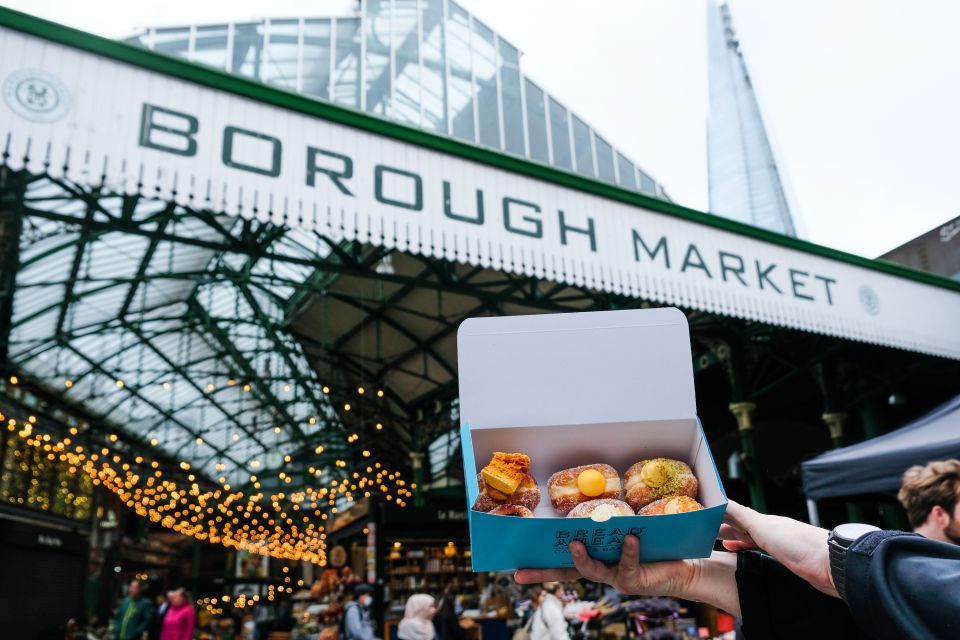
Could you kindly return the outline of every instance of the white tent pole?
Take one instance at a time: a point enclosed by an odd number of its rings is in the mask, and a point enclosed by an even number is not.
[[[820,526],[820,521],[817,504],[815,500],[808,498],[806,501],[808,513],[808,517],[809,523],[815,526]]]

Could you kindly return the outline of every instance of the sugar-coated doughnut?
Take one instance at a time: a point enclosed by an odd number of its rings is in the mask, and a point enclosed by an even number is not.
[[[488,512],[489,514],[518,517],[533,517],[533,512],[526,507],[516,504],[504,504]]]
[[[680,461],[664,458],[656,458],[637,462],[628,469],[624,477],[625,500],[634,510],[639,510],[654,501],[667,497],[678,496],[697,497],[698,483],[689,465]]]
[[[686,496],[674,496],[657,500],[645,506],[638,511],[637,515],[668,515],[680,513],[684,513],[704,509],[703,505],[693,498]]]
[[[487,486],[482,479],[482,475],[478,473],[478,480],[480,492],[472,508],[474,511],[488,512],[499,506],[508,504],[522,506],[531,511],[535,509],[541,500],[541,492],[534,478],[530,475],[526,474],[515,492],[509,496]]]
[[[552,475],[549,479],[547,485],[548,494],[554,509],[561,514],[566,514],[577,505],[591,500],[604,499],[611,499],[620,500],[623,496],[622,484],[618,472],[608,464],[590,464],[563,470]],[[601,479],[597,482],[598,472]]]
[[[633,509],[625,502],[615,499],[595,499],[580,503],[573,508],[567,515],[568,518],[574,518],[587,517],[599,522],[605,521],[614,516],[631,516],[635,515]]]

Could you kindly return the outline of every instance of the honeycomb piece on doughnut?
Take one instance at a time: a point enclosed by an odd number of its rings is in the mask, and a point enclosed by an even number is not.
[[[508,496],[514,493],[529,470],[530,466],[530,458],[524,454],[495,452],[491,462],[481,470],[483,481],[489,487]]]

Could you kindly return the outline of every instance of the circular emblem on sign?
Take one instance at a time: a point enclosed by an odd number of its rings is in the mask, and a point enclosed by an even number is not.
[[[866,285],[862,285],[859,290],[859,298],[862,305],[866,312],[871,315],[877,315],[880,310],[880,304],[878,296],[872,288]]]
[[[64,116],[70,108],[70,97],[66,86],[56,77],[44,71],[25,69],[10,74],[3,83],[3,93],[5,101],[14,112],[27,119],[39,122],[53,122]]]
[[[344,566],[347,561],[347,550],[341,545],[337,545],[330,549],[328,560],[331,566],[337,568]]]

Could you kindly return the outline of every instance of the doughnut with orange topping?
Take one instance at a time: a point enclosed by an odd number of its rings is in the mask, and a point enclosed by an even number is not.
[[[618,472],[608,464],[590,464],[563,470],[553,474],[547,482],[547,489],[553,508],[561,514],[566,514],[579,504],[592,500],[603,499],[621,500],[623,496],[622,484]]]
[[[705,508],[696,500],[687,496],[675,496],[657,500],[640,509],[637,514],[642,516],[655,515],[667,515],[690,512]]]

